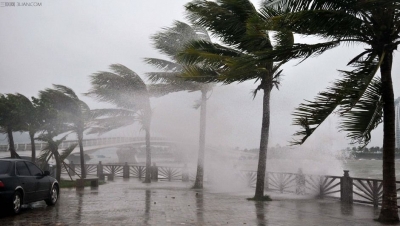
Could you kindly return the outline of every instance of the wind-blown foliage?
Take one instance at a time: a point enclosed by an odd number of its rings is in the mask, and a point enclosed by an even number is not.
[[[197,0],[186,5],[189,20],[194,24],[204,27],[220,40],[224,44],[217,44],[202,40],[193,42],[187,45],[184,51],[178,54],[178,60],[185,64],[183,77],[203,82],[220,82],[226,84],[237,82],[242,82],[255,79],[259,84],[253,92],[255,96],[259,90],[264,90],[263,105],[263,115],[260,145],[260,149],[255,196],[256,200],[264,198],[264,186],[269,130],[269,111],[270,93],[274,85],[278,87],[280,78],[282,71],[280,67],[288,60],[283,58],[277,59],[270,55],[266,56],[265,54],[276,48],[284,48],[293,44],[293,36],[290,31],[283,27],[272,37],[276,39],[276,46],[272,45],[271,39],[267,30],[262,27],[250,23],[250,21],[265,21],[264,17],[253,5],[249,0],[219,0],[215,1]]]
[[[175,21],[173,26],[168,28],[164,28],[162,32],[159,32],[152,36],[154,47],[170,59],[166,60],[154,58],[145,58],[146,62],[163,71],[161,72],[153,72],[147,73],[149,79],[156,84],[149,85],[149,92],[155,96],[161,96],[169,93],[181,91],[189,91],[187,92],[202,91],[201,99],[194,105],[195,109],[200,108],[200,132],[199,149],[197,170],[194,188],[203,188],[204,163],[205,143],[206,121],[206,109],[207,93],[211,90],[213,85],[194,81],[185,80],[181,75],[186,65],[177,62],[177,56],[179,52],[183,50],[184,46],[195,40],[199,41],[204,40],[208,42],[212,42],[206,30],[198,26],[191,26],[185,23],[179,21]]]
[[[339,115],[342,119],[340,128],[348,133],[349,138],[365,145],[371,140],[370,132],[383,122],[384,135],[383,140],[383,190],[382,207],[379,220],[385,222],[399,222],[397,203],[396,180],[394,167],[395,133],[394,123],[395,119],[394,98],[392,79],[393,52],[400,43],[400,2],[396,0],[371,0],[367,1],[353,0],[342,1],[324,0],[277,0],[265,2],[262,12],[268,19],[262,26],[274,29],[283,26],[299,34],[306,35],[315,35],[324,38],[325,42],[314,44],[295,44],[293,48],[278,49],[271,51],[269,55],[275,57],[303,58],[314,54],[316,46],[320,45],[329,47],[316,52],[320,54],[340,43],[353,44],[363,43],[367,48],[349,61],[348,65],[356,68],[352,71],[342,71],[343,79],[336,82],[326,91],[319,94],[314,101],[309,101],[301,105],[295,112],[295,124],[301,126],[302,130],[294,134],[302,136],[301,140],[294,143],[302,144],[328,116],[338,108]],[[380,79],[376,75],[378,70],[380,70]],[[307,54],[298,54],[302,52]]]
[[[138,122],[142,125],[142,129],[146,132],[146,165],[147,169],[151,168],[150,132],[151,116],[150,95],[146,85],[140,77],[134,72],[128,68],[120,64],[112,64],[110,66],[111,72],[102,71],[95,73],[91,76],[91,81],[92,87],[87,94],[99,101],[105,102],[113,104],[116,108],[102,109],[93,110],[94,117],[96,117],[95,124],[88,133],[104,133],[114,129],[133,124],[133,123]],[[146,170],[145,183],[151,183],[150,171]]]
[[[12,94],[0,95],[0,125],[1,131],[7,134],[9,145],[9,150],[12,158],[19,157],[14,146],[13,132],[19,131],[23,131],[25,128],[27,117],[29,113],[26,108],[30,106],[26,103],[31,101],[23,95],[18,93],[16,94]]]
[[[85,179],[86,175],[84,164],[84,158],[83,141],[84,131],[91,127],[93,123],[94,119],[94,115],[87,104],[79,98],[71,88],[61,85],[53,85],[54,89],[47,89],[40,95],[47,98],[52,102],[52,106],[64,115],[66,121],[65,123],[69,125],[72,131],[77,134],[79,148],[80,150],[80,160],[82,169],[81,173],[81,177]]]
[[[56,179],[59,180],[61,179],[61,171],[63,160],[61,159],[61,155],[58,148],[65,136],[59,140],[55,138],[60,135],[65,134],[74,129],[73,128],[70,123],[68,115],[69,115],[62,106],[62,101],[66,101],[65,104],[66,107],[71,107],[67,99],[54,90],[52,89],[47,89],[39,92],[39,98],[34,98],[33,101],[37,108],[40,113],[43,123],[41,127],[41,132],[36,139],[47,142],[47,151],[45,149],[42,155],[50,156],[45,153],[49,151],[51,156],[54,157],[56,164]]]

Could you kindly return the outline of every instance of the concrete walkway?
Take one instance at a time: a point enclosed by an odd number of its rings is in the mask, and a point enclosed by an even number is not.
[[[382,225],[372,220],[380,212],[370,206],[358,205],[346,206],[335,200],[324,200],[308,199],[304,197],[292,196],[270,193],[274,201],[268,202],[261,202],[247,201],[246,198],[252,196],[253,190],[243,190],[239,192],[218,192],[208,187],[203,191],[189,189],[192,183],[176,182],[158,182],[150,184],[144,184],[136,179],[122,180],[117,178],[115,181],[102,185],[96,191],[86,187],[82,192],[74,189],[62,189],[60,199],[56,207],[47,207],[44,202],[37,202],[22,211],[21,215],[13,216],[1,216],[0,225],[120,225],[153,225],[160,226],[169,225],[173,226],[180,225],[257,225],[286,226],[290,225],[309,226],[314,225],[318,226],[343,225],[349,226]]]

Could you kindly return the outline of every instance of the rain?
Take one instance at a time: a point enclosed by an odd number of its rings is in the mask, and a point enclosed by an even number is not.
[[[43,202],[24,203],[21,215],[0,214],[0,220],[12,225],[21,225],[27,222],[42,224],[60,224],[195,225],[305,225],[320,224],[330,217],[338,217],[330,224],[367,225],[379,224],[371,220],[379,217],[382,188],[382,152],[373,153],[371,147],[383,147],[383,122],[370,133],[371,139],[364,150],[363,144],[353,143],[341,126],[341,112],[337,109],[300,145],[292,145],[303,137],[293,135],[302,129],[295,121],[296,108],[313,99],[342,76],[341,70],[353,71],[352,65],[347,65],[355,56],[369,48],[366,44],[346,43],[306,59],[293,59],[280,66],[270,94],[270,123],[267,137],[266,168],[262,192],[273,201],[247,200],[257,197],[257,181],[263,113],[263,81],[257,75],[266,71],[254,70],[252,75],[232,82],[220,77],[211,81],[210,76],[238,75],[228,69],[241,55],[252,57],[260,52],[243,51],[225,65],[221,61],[210,66],[205,61],[191,65],[185,61],[183,50],[196,40],[210,43],[221,48],[233,47],[238,52],[240,47],[228,44],[211,29],[194,25],[186,6],[197,1],[179,0],[166,2],[153,0],[143,1],[71,1],[57,2],[48,0],[35,2],[0,2],[0,55],[1,97],[11,106],[20,93],[40,110],[40,126],[35,134],[36,159],[31,158],[31,138],[25,126],[13,126],[12,133],[15,152],[19,157],[34,161],[43,171],[49,171],[59,182],[98,179],[99,187],[78,189],[75,183],[68,188],[61,188],[58,202],[52,210]],[[0,118],[0,159],[14,157],[7,128],[3,122],[7,115],[3,109]],[[343,207],[344,198],[341,192],[347,177],[344,170],[350,170],[352,205]],[[400,97],[399,65],[394,53],[392,73],[395,100]],[[294,43],[310,44],[325,41],[316,35],[293,34]],[[217,67],[213,74],[192,79],[186,77],[196,65],[209,74]],[[259,10],[268,1],[244,0]],[[279,46],[276,33],[268,32],[272,46]],[[290,209],[297,213],[285,219],[285,212]],[[31,110],[17,115],[22,118],[31,114]],[[51,121],[64,120],[62,126]],[[373,180],[379,180],[373,189]],[[322,214],[315,217],[309,213]],[[396,169],[397,179],[400,172]]]

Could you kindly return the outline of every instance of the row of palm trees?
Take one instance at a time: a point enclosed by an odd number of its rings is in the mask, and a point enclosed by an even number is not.
[[[92,97],[99,101],[111,103],[115,108],[95,109],[90,109],[88,105],[78,98],[72,89],[61,85],[53,85],[53,88],[38,92],[40,97],[30,100],[21,94],[9,94],[0,96],[1,128],[8,134],[11,157],[18,157],[14,147],[12,132],[18,131],[23,132],[28,130],[32,145],[32,161],[36,161],[35,139],[44,141],[48,144],[40,156],[39,162],[47,163],[51,157],[55,157],[57,172],[56,179],[60,180],[61,167],[65,158],[79,145],[82,172],[81,177],[86,178],[82,140],[85,132],[101,134],[128,125],[139,122],[145,132],[146,146],[146,165],[149,169],[151,165],[150,128],[152,111],[150,104],[150,98],[163,96],[169,93],[181,91],[201,91],[201,101],[194,106],[201,109],[200,120],[200,142],[198,168],[194,188],[203,188],[206,112],[207,93],[211,90],[213,85],[190,81],[186,81],[177,76],[182,67],[176,63],[175,55],[183,48],[182,44],[194,39],[210,39],[206,31],[199,27],[193,27],[181,22],[176,22],[173,26],[158,33],[152,37],[155,47],[165,54],[170,57],[170,61],[153,58],[146,58],[147,63],[165,71],[148,73],[148,77],[154,83],[149,85],[145,83],[139,75],[123,65],[117,64],[110,65],[110,71],[101,71],[91,75],[92,88],[85,95]],[[72,145],[61,152],[57,151],[59,146],[72,131],[78,138],[78,144]],[[146,170],[145,183],[151,183],[150,170]],[[61,135],[61,139],[55,139]]]
[[[99,133],[104,132],[139,121],[146,133],[147,167],[151,165],[150,134],[151,114],[150,97],[157,97],[179,91],[201,91],[201,122],[198,166],[195,187],[202,188],[205,136],[205,123],[207,92],[211,90],[213,82],[227,84],[255,79],[258,83],[253,95],[263,90],[263,112],[255,199],[263,199],[270,118],[270,93],[274,86],[278,88],[282,65],[293,59],[305,60],[312,56],[317,56],[344,43],[363,43],[366,47],[364,51],[350,60],[348,65],[355,68],[351,71],[341,70],[342,77],[325,91],[318,94],[315,100],[302,104],[296,109],[294,123],[303,129],[294,135],[301,137],[292,144],[302,144],[324,121],[330,114],[336,113],[342,118],[341,127],[355,143],[367,144],[371,139],[370,132],[383,122],[383,199],[379,220],[383,222],[399,222],[397,210],[397,197],[394,158],[395,140],[394,98],[392,80],[393,53],[400,41],[400,2],[396,0],[348,0],[344,1],[324,0],[274,0],[264,1],[258,10],[249,0],[196,0],[185,5],[187,17],[193,25],[177,22],[152,37],[154,45],[168,60],[149,58],[144,60],[162,71],[147,74],[153,84],[147,86],[140,77],[127,67],[118,64],[110,65],[111,72],[99,72],[92,75],[92,89],[87,93],[98,100],[111,103],[116,108],[91,110],[95,123],[91,131]],[[324,41],[314,44],[294,43],[293,34],[319,36]],[[218,43],[212,41],[207,32],[218,39]],[[150,176],[148,171],[145,182],[150,182]],[[87,127],[81,126],[79,132]],[[46,101],[41,105],[48,106]],[[1,128],[7,130],[7,125]],[[380,77],[376,75],[380,70]]]
[[[254,79],[260,83],[254,91],[254,95],[263,90],[263,113],[255,199],[263,199],[270,118],[270,93],[274,86],[278,88],[282,65],[293,59],[305,60],[312,56],[317,56],[343,43],[365,43],[367,49],[350,60],[348,65],[356,68],[350,71],[341,70],[343,76],[324,92],[319,93],[314,101],[308,101],[297,108],[294,114],[294,124],[301,126],[302,130],[293,135],[301,137],[292,144],[302,144],[330,114],[336,113],[343,118],[340,129],[347,132],[352,141],[366,145],[372,139],[370,134],[382,121],[384,125],[383,160],[383,200],[379,221],[398,221],[397,200],[394,165],[394,144],[395,138],[394,121],[394,99],[391,72],[394,51],[399,43],[400,24],[398,15],[400,5],[399,1],[368,0],[351,0],[344,2],[321,0],[303,0],[295,1],[277,0],[265,1],[259,10],[248,0],[219,0],[215,1],[195,0],[185,6],[195,35],[184,40],[180,34],[192,34],[184,31],[187,25],[177,21],[174,28],[168,28],[152,38],[156,48],[169,57],[172,61],[149,58],[145,60],[165,72],[149,73],[150,79],[161,84],[154,89],[166,93],[161,87],[165,83],[183,86],[188,90],[192,89],[188,82],[209,83],[222,83],[227,84]],[[293,34],[320,36],[325,42],[313,44],[294,43]],[[199,164],[202,160],[204,136],[200,135]],[[212,42],[208,36],[207,31],[219,39],[219,43]],[[197,175],[201,177],[203,169],[199,169]],[[381,76],[376,75],[379,69]],[[206,96],[203,90],[202,97]]]
[[[30,99],[21,94],[12,94],[0,95],[0,127],[1,131],[7,134],[9,145],[9,150],[12,158],[19,157],[14,147],[13,132],[28,132],[31,141],[32,155],[31,160],[43,164],[47,163],[52,156],[56,162],[57,173],[56,178],[60,180],[61,167],[64,160],[78,144],[79,146],[82,155],[83,151],[82,141],[83,139],[83,133],[91,121],[92,115],[88,106],[76,96],[73,90],[65,86],[59,85],[53,85],[53,88],[49,88],[39,92],[39,97]],[[76,133],[78,137],[78,143],[71,146],[61,152],[58,149],[61,142],[65,140],[70,132]],[[42,152],[37,160],[36,154],[35,139],[48,143]],[[85,176],[84,170],[81,176]]]
[[[326,91],[319,93],[315,99],[300,105],[295,112],[294,124],[303,129],[293,135],[301,137],[292,144],[302,144],[332,113],[336,113],[342,118],[340,129],[347,132],[352,141],[367,145],[371,138],[370,132],[383,122],[383,195],[381,212],[378,220],[384,222],[399,222],[398,215],[394,154],[395,146],[395,114],[392,75],[393,54],[400,42],[400,0],[348,0],[344,1],[328,0],[273,0],[263,1],[257,10],[249,0],[194,0],[186,5],[187,17],[194,25],[205,27],[213,36],[218,38],[221,44],[216,44],[206,40],[191,41],[177,57],[178,61],[185,65],[181,75],[194,81],[232,83],[253,79],[260,82],[254,93],[260,90],[264,90],[263,113],[255,199],[262,198],[264,181],[269,129],[269,100],[272,87],[279,84],[280,67],[291,59],[299,59],[303,61],[312,56],[317,56],[344,43],[365,45],[365,50],[349,61],[348,66],[354,67],[353,71],[341,70],[342,76]],[[322,42],[313,44],[294,43],[293,34],[321,37]],[[379,70],[380,76],[376,75]]]

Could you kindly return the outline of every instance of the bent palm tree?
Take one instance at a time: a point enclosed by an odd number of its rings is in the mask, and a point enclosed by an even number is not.
[[[92,89],[86,94],[100,101],[110,103],[116,106],[116,108],[110,109],[101,109],[93,110],[95,116],[100,118],[96,120],[98,126],[91,129],[90,133],[103,133],[124,126],[130,125],[137,121],[139,121],[145,131],[146,149],[146,170],[145,183],[150,183],[151,181],[150,173],[151,161],[150,136],[151,112],[149,94],[146,85],[140,77],[134,72],[128,68],[120,64],[111,64],[110,68],[112,72],[105,72],[103,71],[95,73],[91,76]]]
[[[226,46],[215,44],[202,40],[190,43],[183,52],[179,54],[179,60],[185,64],[185,76],[202,82],[221,82],[228,84],[235,82],[242,82],[248,80],[256,79],[259,83],[258,87],[253,91],[255,96],[259,90],[264,90],[263,103],[263,110],[259,156],[255,194],[254,199],[262,199],[264,195],[264,188],[270,119],[270,96],[273,86],[279,84],[279,77],[282,71],[278,68],[287,61],[274,62],[272,58],[268,59],[261,59],[260,52],[272,50],[274,48],[267,32],[256,27],[251,27],[247,26],[247,21],[254,17],[261,19],[261,15],[252,4],[249,0],[223,0],[211,1],[201,0],[195,1],[186,5],[189,19],[195,24],[206,28],[220,39]],[[278,45],[291,45],[293,38],[291,32],[283,30],[274,35]]]
[[[84,158],[83,139],[84,131],[89,128],[91,124],[93,119],[93,115],[88,105],[79,98],[72,89],[62,85],[53,85],[54,89],[46,89],[46,91],[42,93],[42,99],[45,94],[51,103],[52,101],[52,106],[63,113],[72,131],[76,132],[78,139],[78,143],[80,151],[81,175],[82,178],[86,178],[86,174]]]
[[[39,99],[34,98],[33,102],[38,109],[43,120],[43,123],[41,129],[41,133],[36,139],[47,142],[47,147],[42,151],[44,151],[39,158],[43,162],[41,163],[45,163],[52,157],[54,157],[56,164],[56,179],[59,180],[61,179],[61,171],[63,160],[63,156],[67,157],[76,146],[76,144],[72,146],[62,153],[59,152],[59,146],[64,139],[65,141],[67,134],[62,138],[57,140],[56,137],[60,135],[64,134],[72,130],[69,122],[68,115],[57,106],[56,105],[60,104],[64,104],[61,102],[57,102],[58,95],[54,95],[54,90],[48,89],[39,92]]]
[[[299,125],[304,129],[294,134],[301,136],[300,140],[294,142],[301,145],[318,127],[326,118],[338,108],[339,116],[343,118],[341,125],[341,129],[348,132],[348,137],[356,142],[367,144],[371,138],[370,132],[376,128],[379,123],[383,122],[383,192],[382,205],[379,220],[385,222],[399,222],[398,214],[395,169],[395,113],[392,74],[393,53],[400,43],[400,2],[395,0],[372,0],[368,1],[356,0],[343,1],[325,0],[277,0],[271,3],[266,3],[263,11],[265,16],[269,18],[267,26],[273,28],[284,26],[299,34],[308,35],[315,35],[325,38],[326,42],[314,44],[297,44],[290,48],[282,48],[269,53],[277,58],[283,57],[300,58],[306,58],[315,54],[319,54],[342,43],[362,43],[368,47],[347,64],[356,68],[351,71],[341,71],[344,77],[337,81],[326,91],[319,94],[314,101],[309,101],[299,106],[294,114],[296,116],[294,124]],[[380,70],[380,78],[375,74]]]
[[[183,70],[183,66],[177,62],[176,58],[178,53],[183,49],[184,45],[194,40],[206,40],[210,42],[211,40],[206,30],[197,26],[191,26],[185,23],[178,21],[176,21],[172,27],[166,28],[161,32],[156,33],[152,38],[155,48],[159,50],[162,54],[166,55],[171,60],[166,60],[154,58],[145,58],[146,62],[164,71],[162,72],[151,72],[147,74],[152,82],[157,83],[149,87],[149,92],[159,96],[174,92],[185,91],[193,92],[196,91],[201,91],[201,96],[200,103],[195,105],[196,110],[200,106],[200,124],[199,147],[197,169],[195,183],[193,188],[203,188],[204,171],[205,144],[207,93],[211,90],[213,85],[199,82],[185,80],[180,76]]]
[[[31,143],[31,160],[32,162],[36,162],[36,154],[35,139],[35,135],[40,129],[42,125],[42,119],[39,111],[38,110],[37,106],[34,105],[30,99],[21,94],[17,94],[19,97],[18,105],[20,110],[21,119],[21,126],[20,130],[23,131],[27,131],[29,135]]]
[[[24,122],[26,113],[25,108],[25,103],[27,98],[21,94],[12,94],[0,95],[0,125],[1,131],[7,134],[9,146],[9,150],[12,158],[19,158],[19,156],[16,152],[13,136],[13,132],[22,131],[24,127]]]

